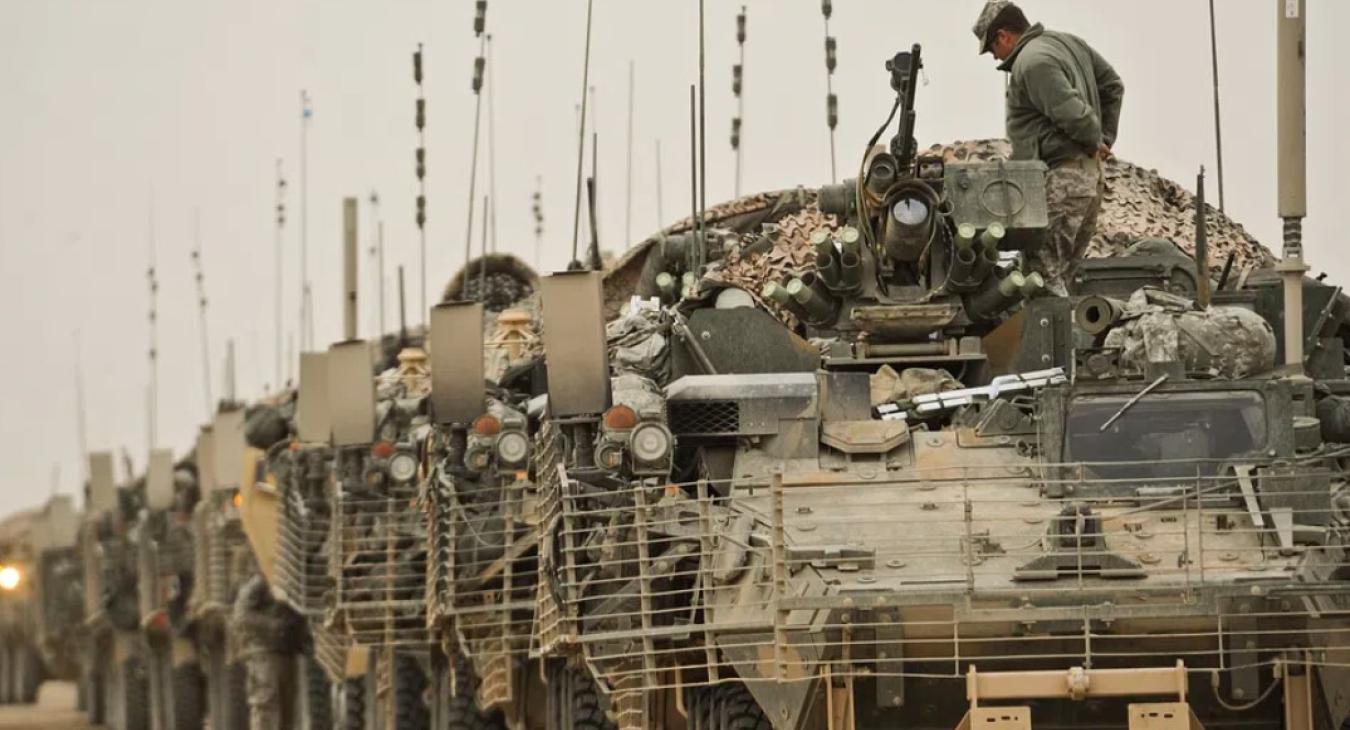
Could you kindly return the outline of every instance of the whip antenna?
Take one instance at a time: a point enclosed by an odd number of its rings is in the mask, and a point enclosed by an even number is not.
[[[1213,92],[1217,164],[1219,207],[1221,212],[1225,211],[1222,133],[1219,76],[1219,70],[1217,54],[1217,40],[1215,6],[1214,0],[1209,0],[1209,11]]]
[[[276,161],[276,193],[275,212],[274,273],[275,289],[274,293],[275,361],[276,388],[280,389],[284,381],[283,368],[283,279],[282,275],[283,263],[283,245],[284,227],[286,218],[285,199],[286,182],[283,174],[282,161],[279,157]]]
[[[543,226],[544,220],[542,204],[542,176],[536,176],[536,189],[532,196],[532,211],[535,225],[534,230],[535,239],[534,254],[534,267],[539,270],[543,234],[544,230]]]
[[[147,392],[147,448],[154,449],[157,442],[157,431],[158,361],[158,329],[157,310],[158,284],[156,264],[155,215],[153,192],[152,192],[149,213],[149,234],[148,245],[149,261],[147,271],[147,280],[149,303],[148,323],[149,327],[148,363],[149,367],[149,380]]]
[[[418,186],[418,194],[416,200],[415,221],[418,228],[419,238],[421,290],[421,302],[424,319],[426,315],[426,201],[425,192],[426,158],[425,138],[426,108],[423,83],[423,46],[419,43],[413,57],[414,65],[414,78],[417,88],[417,97],[415,105],[415,122],[418,138],[418,146],[415,152],[415,170]],[[383,266],[381,262],[381,288],[383,285]],[[383,335],[383,314],[381,314],[381,335]],[[381,290],[381,312],[383,312],[383,294]]]
[[[631,247],[632,193],[633,151],[633,129],[635,85],[635,63],[630,59],[629,68],[627,136],[626,183],[625,216],[624,249]]]
[[[203,381],[204,393],[207,409],[207,421],[211,419],[215,410],[215,403],[212,393],[210,369],[210,355],[207,310],[208,301],[205,293],[204,274],[204,265],[202,253],[200,231],[200,213],[199,209],[194,212],[194,248],[191,253],[199,314],[199,327],[202,351]]]
[[[578,255],[579,229],[580,225],[584,159],[585,125],[587,109],[587,90],[589,86],[589,72],[591,45],[591,36],[594,0],[587,0],[587,7],[585,41],[578,138],[574,209],[574,222],[571,249],[571,261],[573,265],[579,264]]]
[[[742,171],[742,160],[741,139],[743,120],[743,87],[745,58],[746,20],[746,6],[742,6],[741,10],[736,19],[736,35],[739,51],[739,62],[733,66],[733,75],[732,86],[737,105],[736,116],[732,118],[731,145],[735,158],[734,197],[740,198],[741,193]]]
[[[496,169],[495,160],[495,116],[494,107],[495,67],[492,60],[492,34],[485,34],[488,64],[487,84],[488,116],[488,149],[490,216],[485,214],[484,225],[491,225],[491,251],[495,254],[498,250],[497,221],[496,211],[497,191],[495,181],[495,173]]]
[[[468,210],[464,252],[465,267],[472,258],[472,240],[474,213],[476,198],[476,179],[482,106],[482,95],[486,66],[485,52],[486,48],[486,37],[480,33],[480,54],[475,58],[472,87],[475,98],[475,118],[471,160]],[[480,19],[485,11],[486,3],[480,1],[478,6]],[[476,18],[475,29],[481,28],[481,24]]]
[[[836,153],[835,132],[838,120],[838,100],[832,86],[834,73],[837,65],[837,48],[836,39],[829,34],[829,22],[832,15],[832,0],[822,0],[822,12],[824,19],[825,41],[825,51],[827,75],[827,125],[829,130],[830,148],[831,179],[833,183],[837,183]]]
[[[705,41],[706,37],[705,24],[705,0],[699,0],[699,81],[698,85],[699,105],[698,143],[699,147],[699,168],[698,175],[699,211],[698,226],[699,234],[695,240],[693,273],[701,275],[705,258],[704,249],[706,242],[706,118]]]

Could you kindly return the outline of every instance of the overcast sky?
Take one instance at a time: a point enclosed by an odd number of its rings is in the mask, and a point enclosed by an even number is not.
[[[0,407],[0,513],[45,500],[59,464],[59,490],[75,492],[80,479],[74,390],[77,332],[84,374],[90,448],[127,450],[139,466],[147,450],[148,268],[152,228],[160,291],[159,444],[183,453],[208,413],[191,263],[194,211],[200,211],[213,394],[220,397],[227,337],[236,340],[239,395],[249,398],[276,384],[273,208],[277,159],[290,182],[283,247],[284,341],[293,341],[298,319],[300,89],[309,89],[314,111],[309,139],[308,246],[320,346],[339,337],[340,199],[360,195],[363,239],[373,230],[367,196],[378,190],[385,231],[389,328],[395,327],[394,268],[408,265],[410,314],[419,321],[411,53],[425,43],[428,109],[428,288],[434,293],[463,261],[474,106],[469,79],[479,45],[472,33],[473,0],[0,0],[0,311],[5,312]],[[530,196],[541,178],[546,220],[541,268],[556,269],[569,259],[585,9],[584,0],[491,0],[499,248],[534,259]],[[657,227],[656,144],[661,143],[665,219],[687,214],[689,195],[688,85],[698,77],[696,0],[596,0],[592,78],[599,145],[600,236],[607,249],[625,246],[628,77],[630,61],[636,73],[631,238],[643,238]],[[748,4],[743,185],[745,192],[830,182],[822,21],[818,0],[707,0],[708,201],[731,197],[734,165],[729,145],[735,13]],[[1118,154],[1189,184],[1201,163],[1215,168],[1206,0],[1025,0],[1029,17],[1085,37],[1115,65],[1127,84]],[[1002,79],[988,56],[978,57],[969,28],[984,0],[836,0],[830,31],[839,38],[839,170],[848,175],[892,100],[882,61],[915,41],[924,44],[926,67],[917,133],[921,144],[1002,134]],[[1229,213],[1276,250],[1274,80],[1276,0],[1217,0]],[[1342,282],[1350,279],[1338,217],[1350,197],[1333,176],[1350,168],[1344,130],[1350,129],[1350,69],[1335,48],[1350,25],[1350,2],[1310,0],[1309,58],[1310,216],[1306,226],[1308,259]],[[373,268],[363,271],[362,334],[371,334],[376,317]],[[480,158],[478,195],[488,192],[486,135]]]

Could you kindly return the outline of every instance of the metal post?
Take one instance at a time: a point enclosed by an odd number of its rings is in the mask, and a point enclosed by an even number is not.
[[[579,232],[581,217],[581,207],[584,160],[585,124],[587,108],[586,92],[589,87],[589,72],[593,10],[594,0],[587,0],[587,7],[582,87],[579,119],[578,142],[575,187],[574,218],[570,261],[575,263],[578,259]]]
[[[348,197],[343,199],[343,234],[342,249],[344,268],[343,313],[343,341],[355,340],[357,336],[358,262],[358,200],[354,197]]]
[[[285,218],[285,181],[282,168],[282,161],[279,157],[276,161],[276,184],[274,260],[274,273],[275,289],[274,293],[275,361],[275,381],[277,390],[281,389],[284,381],[283,362],[283,242]]]
[[[1306,202],[1306,4],[1304,0],[1278,0],[1277,76],[1278,170],[1278,206],[1284,229],[1282,258],[1277,267],[1283,281],[1284,305],[1284,347],[1286,368],[1290,375],[1303,375],[1303,275],[1308,270],[1303,260],[1302,239],[1302,219],[1307,215]]]
[[[306,90],[301,90],[302,119],[300,145],[300,185],[301,189],[300,212],[300,317],[299,330],[301,351],[313,348],[312,316],[307,264],[307,137],[312,112],[309,95]]]

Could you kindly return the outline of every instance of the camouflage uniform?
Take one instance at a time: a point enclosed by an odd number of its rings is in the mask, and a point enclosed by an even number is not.
[[[1049,170],[1046,185],[1049,224],[1045,243],[1031,255],[1030,268],[1042,274],[1051,293],[1061,296],[1067,296],[1066,288],[1093,237],[1105,190],[1101,164],[1096,158],[1080,158]]]
[[[267,585],[260,575],[255,575],[241,587],[232,610],[232,629],[238,641],[239,655],[246,667],[246,683],[250,730],[283,730],[282,698],[280,690],[288,640],[293,626],[284,608],[272,601]]]

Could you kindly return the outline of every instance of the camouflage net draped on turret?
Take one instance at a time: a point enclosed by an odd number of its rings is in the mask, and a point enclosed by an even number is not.
[[[707,280],[741,287],[758,299],[763,286],[770,281],[782,282],[812,268],[815,257],[808,240],[812,230],[838,227],[834,219],[818,210],[815,190],[799,189],[745,196],[708,209],[709,225],[739,235],[741,246],[732,246],[727,257],[709,266]],[[1106,192],[1095,235],[1086,255],[1092,258],[1123,254],[1130,245],[1144,238],[1169,238],[1189,254],[1194,255],[1194,196],[1177,183],[1148,170],[1116,158],[1106,166]],[[1207,216],[1211,271],[1217,276],[1230,252],[1234,257],[1233,273],[1266,266],[1274,262],[1274,255],[1241,226],[1210,205]],[[647,289],[660,255],[660,234],[634,247],[607,273],[606,300],[608,314],[613,318],[632,293],[650,297],[656,293]],[[977,140],[934,146],[927,153],[941,154],[949,161],[993,161],[1006,158],[1011,150],[1006,140]],[[777,231],[774,244],[767,252],[747,255],[740,253],[761,235],[762,224],[773,224]],[[689,230],[692,221],[687,217],[666,229],[662,236]]]

